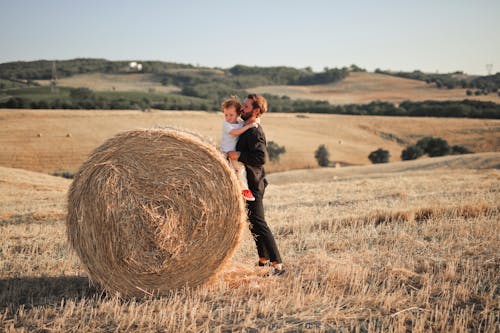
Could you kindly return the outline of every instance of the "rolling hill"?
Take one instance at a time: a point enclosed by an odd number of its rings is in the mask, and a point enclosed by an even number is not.
[[[415,80],[377,73],[359,72],[352,72],[348,77],[336,83],[323,85],[278,85],[260,86],[246,89],[249,91],[289,97],[295,99],[325,100],[332,104],[365,104],[374,101],[384,101],[398,104],[406,100],[415,101],[435,100],[439,101],[468,99],[500,103],[500,96],[494,94],[475,96],[466,96],[466,89],[459,88],[451,89],[439,89],[433,84],[428,84],[422,81]],[[153,74],[116,74],[93,73],[89,74],[79,74],[58,80],[60,86],[74,88],[83,87],[98,91],[125,91],[169,93],[180,92],[180,88],[172,85],[166,86],[161,84]],[[37,80],[43,86],[50,86],[50,80]]]
[[[494,153],[481,153],[453,156],[448,156],[422,159],[411,161],[404,161],[382,164],[359,166],[350,166],[339,168],[324,168],[312,170],[308,169],[273,173],[268,177],[271,184],[282,185],[287,185],[299,183],[324,182],[353,179],[368,176],[373,178],[385,174],[401,174],[409,172],[415,172],[441,169],[454,170],[477,170],[494,169],[498,170],[498,176],[500,180],[500,152]]]
[[[313,154],[320,144],[325,144],[331,155],[330,160],[341,165],[358,164],[369,164],[368,154],[380,147],[389,150],[391,155],[391,161],[398,161],[402,150],[408,145],[414,143],[424,136],[444,137],[451,145],[462,145],[475,152],[496,152],[500,150],[500,120],[449,118],[427,118],[391,117],[269,113],[261,119],[268,139],[286,147],[286,153],[282,155],[279,163],[269,163],[267,167],[268,171],[278,171],[318,167]],[[221,113],[212,112],[174,111],[156,111],[150,112],[126,111],[78,110],[20,110],[0,109],[0,119],[2,123],[0,134],[0,166],[19,168],[49,173],[65,171],[74,172],[86,158],[90,152],[116,133],[127,130],[160,126],[174,126],[193,130],[213,139],[217,143],[220,139],[222,117]]]
[[[384,101],[394,103],[399,103],[407,100],[412,101],[439,100],[437,101],[470,99],[484,101],[489,101],[500,103],[500,96],[497,94],[493,94],[477,96],[466,96],[466,89],[459,88],[451,89],[439,89],[434,85],[428,84],[422,81],[403,78],[383,74],[363,72],[352,72],[348,77],[337,83],[322,85],[298,86],[284,85],[261,86],[251,89],[257,93],[265,93],[282,96],[288,96],[293,99],[304,99],[325,100],[332,104],[360,104],[369,103],[373,101]]]

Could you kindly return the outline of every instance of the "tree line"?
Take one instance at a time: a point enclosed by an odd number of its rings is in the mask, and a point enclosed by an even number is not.
[[[201,67],[185,64],[157,61],[141,61],[142,68],[141,73],[153,74],[153,79],[165,85],[173,84],[183,88],[190,87],[195,85],[216,82],[227,87],[241,89],[263,85],[293,84],[297,85],[312,84],[322,84],[335,82],[341,80],[347,76],[350,70],[349,68],[325,68],[320,72],[315,72],[309,67],[302,69],[284,66],[265,67],[236,65],[228,69]],[[136,69],[129,68],[129,61],[111,61],[104,59],[79,58],[79,59],[56,61],[57,77],[62,78],[78,74],[91,73],[125,74],[138,73]],[[0,64],[0,79],[15,80],[23,80],[28,84],[36,85],[35,80],[48,80],[52,78],[53,61],[44,60],[26,62],[20,61]],[[355,66],[354,70],[360,68]]]
[[[492,75],[482,76],[477,77],[463,78],[463,72],[459,71],[452,73],[445,73],[441,74],[437,73],[425,73],[418,70],[411,72],[395,72],[376,69],[375,73],[383,74],[415,80],[424,81],[429,84],[435,84],[437,88],[442,88],[449,89],[460,88],[469,89],[467,95],[475,94],[476,95],[494,93],[498,93],[500,89],[500,72]],[[472,89],[478,89],[474,93]]]
[[[170,94],[166,95],[131,92],[103,93],[96,93],[86,88],[64,88],[70,92],[54,96],[50,94],[45,86],[39,88],[47,90],[46,96],[42,94],[36,97],[32,95],[22,96],[16,96],[0,102],[0,108],[66,109],[135,109],[146,110],[150,109],[169,110],[193,110],[220,111],[220,100],[231,95],[245,96],[247,91],[231,90],[218,91],[216,96],[201,94],[197,97],[178,94]],[[453,101],[428,101],[414,102],[406,101],[397,105],[392,103],[379,101],[363,104],[332,105],[326,101],[308,100],[293,100],[285,96],[281,97],[273,95],[264,94],[269,104],[269,112],[300,113],[314,113],[356,115],[399,116],[420,117],[451,117],[500,119],[500,104],[491,102],[471,100]]]

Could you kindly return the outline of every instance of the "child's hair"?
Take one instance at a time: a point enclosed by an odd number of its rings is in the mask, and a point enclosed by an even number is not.
[[[231,96],[227,99],[222,102],[221,106],[223,110],[231,107],[235,107],[237,115],[240,115],[241,113],[241,105],[240,101],[238,97],[233,95],[234,96]]]

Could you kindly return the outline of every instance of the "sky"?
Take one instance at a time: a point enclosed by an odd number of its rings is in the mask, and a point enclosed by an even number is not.
[[[228,68],[237,65],[311,67],[316,71],[355,64],[370,71],[381,69],[409,71],[418,70],[441,73],[463,71],[468,74],[487,74],[486,64],[493,64],[493,73],[500,72],[500,0],[357,0],[345,1],[329,0],[287,1],[281,0],[253,1],[135,0],[0,0],[0,63],[43,59],[102,58],[113,60],[160,60],[212,67]]]

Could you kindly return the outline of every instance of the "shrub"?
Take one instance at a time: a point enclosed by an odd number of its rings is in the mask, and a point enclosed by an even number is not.
[[[284,146],[278,146],[280,145],[273,141],[269,141],[267,144],[267,150],[270,162],[278,162],[280,159],[280,155],[286,152],[286,150]]]
[[[431,137],[425,137],[416,142],[416,146],[422,150],[424,155],[427,151],[427,150],[429,143],[433,138]]]
[[[388,150],[385,150],[381,148],[380,148],[375,151],[371,152],[368,157],[373,164],[383,163],[387,163],[389,162],[390,154]]]
[[[315,157],[317,161],[319,166],[323,167],[327,167],[330,163],[329,158],[330,155],[329,152],[324,144],[321,144],[315,152]]]
[[[471,151],[467,148],[463,146],[459,145],[455,145],[451,147],[451,151],[450,154],[454,155],[463,154],[467,154],[474,153]]]
[[[424,155],[424,152],[419,146],[415,145],[411,145],[402,151],[401,155],[401,159],[404,160],[414,160]]]
[[[451,153],[451,149],[447,141],[441,138],[428,137],[424,137],[417,142],[416,145],[419,148],[426,154],[431,157],[442,156],[447,155]]]
[[[443,156],[450,154],[451,149],[446,140],[439,138],[431,138],[433,139],[428,142],[427,148],[425,151],[430,157]]]
[[[81,101],[87,101],[95,99],[95,93],[91,90],[87,88],[75,88],[70,90],[70,97],[72,100]]]

